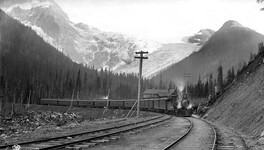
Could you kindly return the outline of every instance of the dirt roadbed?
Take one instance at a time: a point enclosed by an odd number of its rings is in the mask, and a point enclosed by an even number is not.
[[[111,109],[106,113],[102,116],[104,109],[88,108],[72,108],[69,112],[68,107],[60,106],[48,106],[34,105],[22,110],[17,110],[16,112],[18,116],[8,119],[0,125],[0,130],[2,127],[3,131],[0,135],[0,145],[11,144],[16,144],[14,143],[29,141],[42,139],[61,136],[76,133],[80,133],[86,131],[90,131],[104,128],[117,126],[147,119],[156,115],[155,113],[143,112],[140,118],[132,118],[124,119],[124,116],[127,114],[128,110],[115,109]]]
[[[164,148],[175,140],[182,136],[185,132],[187,132],[189,125],[190,125],[188,121],[183,118],[181,118],[173,117],[173,118],[157,126],[152,126],[146,129],[142,129],[139,131],[132,132],[126,133],[121,135],[120,139],[116,141],[112,141],[93,147],[92,147],[88,149],[97,150],[106,150],[110,149],[121,150],[134,150],[143,149],[150,150],[148,149],[159,150],[163,148]]]

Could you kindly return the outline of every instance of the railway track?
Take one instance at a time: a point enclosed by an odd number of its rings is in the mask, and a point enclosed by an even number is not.
[[[230,135],[226,133],[214,125],[212,125],[215,129],[217,133],[216,150],[233,150],[237,148],[236,146],[239,146],[241,150],[243,149],[247,149],[245,144],[242,138],[238,136],[235,138],[239,138],[243,143],[239,143],[238,145],[238,143],[234,144],[235,139],[230,139]]]
[[[190,123],[191,124],[190,126],[186,133],[176,140],[163,149],[164,150],[180,149],[183,150],[197,150],[201,149],[206,150],[216,150],[217,137],[217,133],[216,130],[213,125],[203,120],[194,118],[184,118],[187,119]],[[204,133],[205,131],[205,135]]]
[[[165,115],[163,116],[159,116],[146,120],[138,122],[123,125],[114,127],[101,129],[92,131],[75,134],[47,139],[40,140],[21,143],[16,143],[21,146],[21,150],[26,149],[36,149],[40,150],[57,149],[64,149],[68,148],[68,149],[76,147],[88,147],[96,144],[96,140],[101,140],[107,137],[115,136],[121,133],[131,131],[151,125],[160,123],[170,119],[173,116],[169,116]],[[0,149],[4,149],[7,150],[13,146],[13,144],[9,144],[11,145],[4,145],[0,146]],[[116,137],[112,137],[113,140]]]
[[[185,134],[184,134],[179,138],[173,142],[163,149],[161,150],[167,150],[171,149],[174,145],[178,143],[182,140],[188,135],[191,130],[193,126],[193,124],[189,119],[185,118],[189,123],[190,124],[189,128]]]

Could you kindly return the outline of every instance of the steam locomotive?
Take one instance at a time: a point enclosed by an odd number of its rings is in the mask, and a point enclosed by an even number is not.
[[[180,96],[174,100],[174,102],[173,106],[175,115],[178,116],[188,117],[191,116],[194,110],[194,109],[187,96],[187,94],[180,94]]]

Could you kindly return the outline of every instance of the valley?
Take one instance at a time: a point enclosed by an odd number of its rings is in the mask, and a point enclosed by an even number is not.
[[[111,2],[103,0],[96,2],[92,0],[85,1],[37,0],[2,0],[0,4],[0,149],[10,150],[35,149],[153,149],[171,150],[175,149],[192,150],[203,149],[207,150],[238,149],[260,150],[264,148],[264,104],[263,100],[264,68],[264,32],[258,27],[262,25],[262,20],[256,21],[253,14],[244,12],[264,13],[254,11],[251,7],[251,2],[244,2],[246,7],[238,2],[216,1],[209,2],[171,1],[126,1],[116,0]],[[216,4],[220,8],[213,8]],[[233,11],[238,6],[237,12]]]

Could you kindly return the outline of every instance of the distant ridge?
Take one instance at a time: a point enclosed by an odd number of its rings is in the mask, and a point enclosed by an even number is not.
[[[264,40],[264,36],[251,29],[244,27],[239,23],[235,21],[230,20],[230,21],[225,22],[221,28],[211,36],[209,40],[204,44],[200,50],[192,54],[181,61],[169,67],[165,70],[161,72],[163,79],[169,81],[174,81],[178,79],[183,79],[183,74],[186,72],[190,73],[191,77],[190,81],[193,83],[197,81],[199,76],[201,76],[202,80],[205,81],[210,73],[213,73],[214,77],[216,76],[216,69],[220,62],[221,61],[224,69],[224,73],[233,66],[236,69],[242,67],[244,61],[248,61],[250,53],[256,53],[258,50],[258,43]],[[155,82],[159,82],[159,76],[155,77]]]

